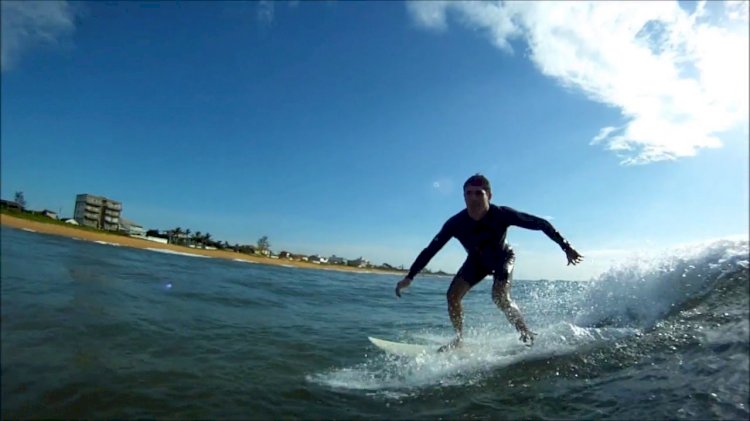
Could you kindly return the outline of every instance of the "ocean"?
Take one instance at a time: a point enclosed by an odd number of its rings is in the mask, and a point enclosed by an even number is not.
[[[419,276],[400,300],[393,295],[398,275],[348,273],[265,265],[120,247],[2,227],[2,309],[2,418],[424,419],[749,419],[750,415],[748,242],[724,240],[632,259],[587,282],[514,280],[512,293],[531,328],[539,334],[534,347],[526,348],[490,299],[490,279],[479,284],[464,300],[467,352],[404,358],[387,355],[370,344],[367,336],[441,346],[453,337],[444,299],[449,277]]]

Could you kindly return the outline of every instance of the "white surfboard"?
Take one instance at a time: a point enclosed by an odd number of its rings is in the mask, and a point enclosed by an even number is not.
[[[390,354],[406,357],[416,357],[423,354],[429,354],[436,353],[437,349],[433,347],[425,345],[413,344],[389,341],[372,337],[367,338],[377,347]]]

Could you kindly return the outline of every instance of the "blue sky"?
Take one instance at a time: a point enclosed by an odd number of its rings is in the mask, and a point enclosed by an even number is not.
[[[493,202],[547,218],[587,258],[581,266],[566,268],[564,253],[541,233],[512,228],[508,236],[518,255],[516,279],[589,279],[637,252],[649,253],[685,243],[729,236],[748,237],[748,2],[636,4],[632,3],[357,2],[87,3],[2,2],[2,198],[23,190],[28,207],[72,213],[76,193],[103,195],[123,202],[123,216],[152,229],[188,228],[231,243],[252,243],[267,234],[273,250],[349,257],[408,266],[448,218],[463,207],[461,184],[476,171],[487,175],[493,183]],[[427,267],[454,273],[465,255],[455,239]]]

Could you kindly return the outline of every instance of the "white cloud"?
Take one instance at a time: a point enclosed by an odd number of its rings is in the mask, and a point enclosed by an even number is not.
[[[592,140],[591,144],[603,144],[622,158],[622,164],[641,164],[695,155],[699,149],[721,147],[720,134],[748,123],[749,55],[747,13],[747,1],[715,4],[717,11],[707,11],[705,2],[699,2],[692,13],[683,10],[677,2],[448,2],[414,2],[407,5],[412,17],[420,26],[440,30],[447,28],[449,14],[464,25],[482,33],[502,51],[513,52],[510,41],[516,38],[526,40],[529,57],[542,73],[557,80],[565,87],[581,91],[591,99],[620,109],[627,121],[622,127],[604,127]]]
[[[447,29],[446,16],[446,9],[452,5],[449,1],[430,1],[426,2],[411,2],[407,3],[407,7],[418,24],[422,27],[439,31]]]
[[[75,30],[75,13],[70,4],[65,1],[5,1],[0,2],[1,20],[1,63],[2,71],[6,71],[16,65],[22,55],[28,50],[41,44],[57,44]]]
[[[748,22],[750,18],[750,2],[746,0],[726,0],[727,15],[731,20],[735,20]]]
[[[267,25],[272,25],[274,18],[274,2],[269,0],[263,0],[258,3],[258,19],[262,24]]]

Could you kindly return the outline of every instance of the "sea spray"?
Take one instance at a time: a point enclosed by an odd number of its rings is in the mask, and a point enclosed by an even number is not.
[[[579,326],[625,326],[649,328],[668,314],[678,309],[688,300],[697,298],[706,294],[722,279],[738,271],[748,270],[748,242],[736,240],[719,240],[711,242],[680,247],[652,257],[638,257],[612,268],[598,277],[589,287],[583,297],[580,306],[582,310],[575,321]]]

